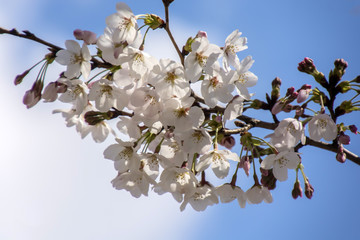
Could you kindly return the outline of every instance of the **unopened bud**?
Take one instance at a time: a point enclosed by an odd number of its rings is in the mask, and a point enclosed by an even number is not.
[[[341,71],[343,71],[347,68],[348,64],[344,59],[336,59],[334,63],[336,69],[337,69]]]
[[[298,93],[297,99],[297,103],[301,103],[305,101],[309,96],[311,89],[300,89]]]
[[[270,170],[262,171],[261,180],[261,184],[265,187],[266,187],[270,190],[272,190],[276,188],[276,181],[277,181],[273,174],[273,173],[272,169],[268,169]],[[264,173],[266,174],[263,174]]]
[[[21,83],[26,75],[30,72],[30,69],[27,70],[21,74],[20,74],[15,77],[14,84],[17,85]]]
[[[250,161],[250,157],[248,156],[243,156],[240,160],[239,168],[242,168],[247,176],[249,176],[250,172],[250,168],[251,166]]]
[[[294,185],[294,187],[292,191],[292,197],[295,199],[299,198],[297,197],[302,197],[303,195],[303,191],[300,185],[300,182],[298,181],[296,181]]]
[[[344,149],[341,143],[338,148],[338,151],[336,155],[336,160],[341,163],[344,163],[346,160],[346,152],[345,154]]]
[[[350,136],[345,134],[343,131],[341,131],[338,138],[339,143],[346,145],[349,145],[350,143]]]
[[[293,87],[291,87],[287,89],[287,91],[286,96],[290,96],[295,92],[295,88]]]
[[[90,31],[77,29],[73,31],[73,33],[74,37],[78,40],[83,40],[87,45],[96,44],[97,40],[96,33]]]
[[[358,133],[357,129],[358,130],[356,126],[355,125],[351,125],[350,124],[349,129],[352,133],[357,134]]]
[[[230,136],[224,136],[221,140],[219,144],[230,150],[234,146],[236,142],[234,137]]]
[[[197,35],[195,36],[198,38],[202,38],[203,37],[207,38],[207,33],[204,31],[198,31]]]
[[[309,74],[313,74],[316,70],[316,68],[313,62],[313,60],[307,57],[305,59],[298,64],[298,69],[300,72],[304,72]]]
[[[282,111],[285,106],[284,107],[284,102],[280,101],[279,101],[275,103],[271,111],[273,115],[274,114],[275,115]]]
[[[308,199],[311,199],[313,195],[314,191],[314,190],[313,186],[309,183],[308,178],[307,181],[305,183],[305,194]]]

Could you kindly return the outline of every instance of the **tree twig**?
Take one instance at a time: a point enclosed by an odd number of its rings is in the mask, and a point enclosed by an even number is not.
[[[313,140],[308,137],[306,137],[306,141],[305,145],[304,145],[300,143],[295,147],[295,151],[296,151],[303,147],[307,145],[316,147],[322,149],[327,150],[332,152],[337,153],[338,149],[338,144],[331,144]],[[353,153],[347,149],[344,148],[344,152],[346,153],[346,158],[358,165],[360,165],[360,157]]]

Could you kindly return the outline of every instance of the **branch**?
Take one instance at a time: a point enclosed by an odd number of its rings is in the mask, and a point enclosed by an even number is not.
[[[40,38],[39,38],[34,34],[27,30],[21,31],[24,33],[19,33],[15,28],[10,30],[5,29],[0,27],[0,34],[7,34],[22,38],[28,39],[39,43],[48,47],[51,52],[55,53],[63,49],[63,48],[48,42]],[[99,60],[93,57],[92,57],[91,61],[93,62],[92,65],[92,69],[99,68],[108,68],[112,67],[112,65],[108,63],[99,61]]]
[[[165,14],[165,21],[166,19],[165,25],[165,29],[168,34],[169,38],[170,36],[171,41],[175,48],[180,58],[182,64],[184,67],[184,57],[177,44],[170,30],[169,23],[169,4],[167,4],[164,0]]]
[[[336,153],[337,153],[338,149],[338,144],[332,144],[321,142],[315,141],[313,140],[308,137],[306,137],[306,141],[305,145],[304,145],[300,143],[295,147],[295,151],[297,151],[304,146],[308,145],[320,148],[326,150]],[[344,148],[344,152],[346,153],[347,160],[348,159],[358,165],[360,165],[360,157],[348,150]]]

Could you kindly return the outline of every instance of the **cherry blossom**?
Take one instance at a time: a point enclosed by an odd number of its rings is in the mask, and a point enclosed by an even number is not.
[[[323,138],[327,141],[331,141],[335,139],[338,133],[336,124],[334,122],[330,117],[329,115],[325,114],[319,114],[312,117],[308,124],[310,138],[316,141],[318,141],[322,138]]]
[[[66,50],[61,50],[57,52],[56,56],[55,61],[62,65],[66,65],[67,69],[64,73],[66,77],[71,78],[75,78],[79,77],[81,72],[85,79],[88,78],[91,70],[91,66],[90,62],[91,58],[90,52],[85,42],[82,47],[76,41],[72,40],[68,40],[65,42]]]

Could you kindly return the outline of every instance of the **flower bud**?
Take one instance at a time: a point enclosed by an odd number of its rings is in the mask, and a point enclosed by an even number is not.
[[[271,111],[273,115],[274,114],[275,115],[282,111],[284,107],[284,102],[280,101],[279,101],[275,103]]]
[[[75,29],[73,32],[74,37],[78,40],[83,40],[84,36],[84,31],[80,29]]]
[[[305,101],[309,96],[310,92],[309,90],[302,89],[300,90],[299,90],[297,98],[297,103],[301,103]]]
[[[344,71],[347,68],[348,64],[344,59],[336,59],[334,63],[336,69],[340,71]]]
[[[341,131],[338,138],[339,143],[346,145],[349,145],[350,143],[350,136],[345,134],[343,131]]]
[[[298,65],[298,69],[300,72],[304,72],[309,74],[313,74],[316,70],[316,68],[313,62],[313,60],[307,57],[305,57],[303,61],[301,61]]]
[[[293,107],[293,105],[289,104],[287,104],[283,109],[284,112],[288,113],[292,111]]]
[[[344,149],[342,145],[340,145],[338,149],[338,151],[336,155],[336,160],[341,163],[344,163],[346,160],[346,152],[345,154]]]
[[[349,129],[352,133],[357,134],[358,133],[357,128],[355,125],[351,125],[350,124]]]
[[[84,32],[84,36],[83,38],[84,42],[88,45],[95,44],[97,43],[97,38],[96,33],[89,31],[85,30]]]
[[[219,144],[222,146],[223,146],[228,149],[231,150],[233,146],[234,146],[236,142],[234,137],[230,136],[224,136],[221,140]]]
[[[276,188],[276,181],[277,181],[273,174],[273,172],[271,168],[270,170],[262,171],[261,180],[261,184],[265,187],[266,187],[270,190],[272,190]]]
[[[294,187],[292,191],[292,197],[295,199],[299,198],[297,197],[302,197],[303,195],[303,191],[300,185],[300,182],[298,181],[296,181],[294,185]]]
[[[293,87],[291,87],[287,89],[287,91],[286,96],[290,96],[295,92],[295,88]]]
[[[305,183],[305,194],[308,199],[311,199],[313,195],[314,191],[314,190],[313,186],[309,183],[308,178],[307,181]]]
[[[202,38],[203,37],[207,38],[207,33],[204,31],[198,31],[197,35],[195,36],[198,38]]]
[[[251,164],[250,163],[250,157],[248,156],[243,156],[240,160],[239,168],[243,168],[244,171],[247,176],[249,176]]]
[[[27,70],[21,74],[20,74],[15,77],[14,84],[17,85],[21,83],[26,75],[30,72],[30,69]]]

